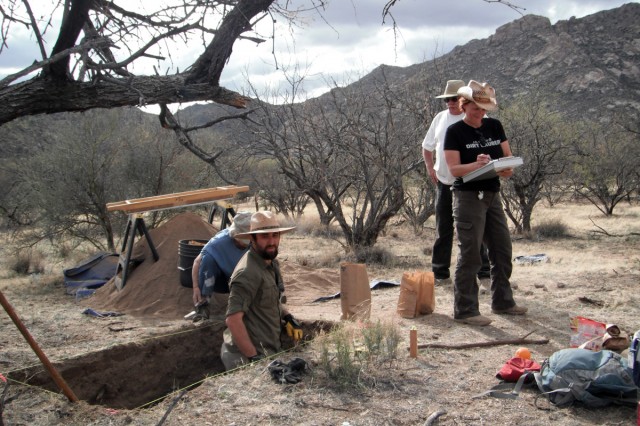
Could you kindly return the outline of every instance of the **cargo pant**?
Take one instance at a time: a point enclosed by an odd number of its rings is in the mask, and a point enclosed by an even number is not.
[[[512,272],[512,245],[506,217],[503,208],[500,193],[487,191],[464,191],[455,189],[453,193],[453,214],[458,240],[459,253],[456,266],[454,285],[454,318],[462,319],[480,315],[478,296],[478,286],[476,275],[481,267],[480,247],[483,241],[487,247],[491,266],[491,287],[492,309],[503,310],[516,306],[509,280]]]
[[[432,271],[436,279],[446,279],[450,277],[451,256],[454,234],[454,221],[452,207],[453,202],[452,197],[451,185],[447,185],[438,181],[437,188],[435,211],[436,229],[436,238],[434,242],[432,253]],[[478,274],[478,278],[485,278],[489,276],[490,264],[486,248],[483,243],[480,250],[482,266]]]

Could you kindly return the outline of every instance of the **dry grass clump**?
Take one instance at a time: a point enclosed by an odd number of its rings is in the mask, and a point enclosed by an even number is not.
[[[14,255],[9,257],[7,268],[19,275],[26,275],[30,273],[42,274],[45,270],[45,261],[42,252],[30,250],[20,250]]]
[[[330,268],[334,267],[342,261],[341,256],[336,253],[324,252],[312,255],[305,255],[296,257],[296,262],[301,265],[306,267],[317,268]]]
[[[569,234],[569,228],[567,224],[563,221],[559,219],[551,219],[543,221],[538,225],[533,228],[534,234],[539,237],[546,238],[566,238]]]
[[[383,266],[393,266],[396,257],[393,253],[384,247],[376,246],[372,247],[359,247],[355,249],[347,256],[347,260],[358,263],[373,264]]]
[[[342,391],[359,390],[372,386],[375,382],[377,373],[383,364],[389,366],[397,359],[400,336],[395,324],[378,322],[351,323],[338,325],[329,334],[321,334],[316,340],[320,346],[320,358],[318,362],[319,369],[324,375],[327,382],[326,387],[334,387]]]
[[[299,221],[290,225],[291,226],[296,226],[296,234],[303,236],[307,236],[324,238],[337,240],[344,237],[341,231],[338,227],[329,225],[324,225],[319,222],[317,218],[310,217],[308,218],[303,216]]]

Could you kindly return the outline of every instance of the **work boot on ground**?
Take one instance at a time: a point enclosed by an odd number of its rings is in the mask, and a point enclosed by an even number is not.
[[[450,278],[450,274],[447,270],[447,272],[433,272],[434,274],[434,278],[437,280],[446,280]]]
[[[482,326],[486,326],[490,324],[491,324],[492,320],[484,316],[480,315],[476,315],[476,316],[460,319],[455,319],[455,321],[461,323],[469,325]]]
[[[515,305],[511,307],[506,309],[492,309],[493,314],[512,315],[523,315],[529,310],[527,309],[529,308],[521,306]]]

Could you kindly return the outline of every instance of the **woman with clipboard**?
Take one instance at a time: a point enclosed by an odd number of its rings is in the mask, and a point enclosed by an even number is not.
[[[460,106],[465,114],[464,118],[447,129],[445,140],[445,156],[450,172],[457,178],[453,185],[453,212],[459,247],[454,283],[454,319],[465,324],[483,326],[489,325],[493,320],[480,314],[478,296],[478,285],[475,277],[481,265],[479,252],[482,241],[488,247],[491,271],[492,312],[496,314],[523,315],[528,311],[526,307],[518,306],[514,300],[510,283],[512,250],[511,239],[500,195],[500,177],[509,178],[513,173],[513,169],[507,169],[497,172],[497,176],[487,179],[479,179],[463,182],[462,176],[481,168],[493,159],[513,156],[502,125],[498,120],[484,116],[487,111],[494,111],[498,108],[494,89],[486,83],[481,84],[472,80],[458,91]]]

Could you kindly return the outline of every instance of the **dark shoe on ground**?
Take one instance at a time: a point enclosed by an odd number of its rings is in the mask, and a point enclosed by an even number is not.
[[[434,272],[434,278],[437,280],[446,280],[450,278],[450,274],[438,273]]]
[[[490,279],[490,272],[488,271],[483,271],[481,270],[477,275],[478,279]]]
[[[493,314],[512,315],[525,315],[529,308],[521,306],[515,305],[513,307],[505,309],[492,309]]]
[[[457,322],[469,325],[482,326],[486,326],[490,324],[491,324],[492,320],[488,318],[481,315],[477,315],[477,316],[470,317],[462,319],[453,319]]]

